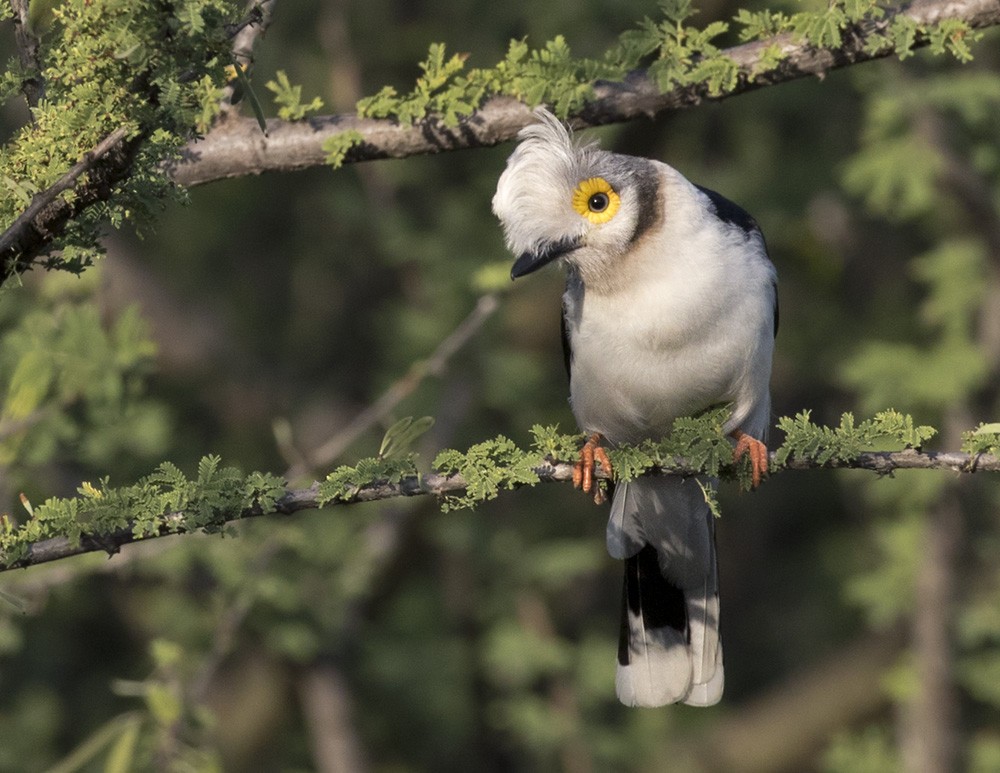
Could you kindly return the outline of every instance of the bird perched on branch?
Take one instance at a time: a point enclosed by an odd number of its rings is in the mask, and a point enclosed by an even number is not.
[[[601,500],[593,469],[596,462],[611,471],[604,445],[632,444],[669,433],[674,420],[727,402],[733,409],[725,430],[735,439],[734,458],[749,455],[755,487],[767,470],[765,438],[770,412],[769,381],[777,320],[776,273],[756,223],[745,211],[716,193],[692,184],[673,168],[658,161],[607,152],[592,144],[577,144],[566,127],[545,110],[537,110],[537,122],[524,128],[498,184],[492,208],[502,223],[508,247],[517,256],[511,274],[516,279],[557,260],[567,268],[567,284],[563,299],[563,337],[570,382],[570,403],[579,427],[588,435],[574,481]],[[642,477],[615,485],[606,537],[610,555],[625,560],[622,627],[616,679],[617,696],[625,705],[656,706],[679,702],[706,707],[719,701],[724,690],[714,521],[698,478]]]

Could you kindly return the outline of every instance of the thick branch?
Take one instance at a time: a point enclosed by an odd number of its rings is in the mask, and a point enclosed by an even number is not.
[[[325,139],[351,129],[360,133],[364,141],[347,153],[347,163],[495,145],[513,138],[519,130],[533,120],[529,107],[509,97],[496,97],[452,130],[432,118],[409,127],[390,120],[363,119],[353,115],[324,116],[297,122],[269,120],[267,137],[262,134],[255,119],[230,116],[203,139],[189,145],[180,161],[169,170],[176,181],[188,187],[220,179],[272,171],[288,171],[322,165],[326,155],[322,149]],[[868,51],[865,44],[886,29],[893,15],[890,11],[884,19],[855,25],[844,31],[841,49],[821,49],[787,34],[730,48],[723,52],[736,62],[741,74],[736,89],[713,97],[704,85],[680,87],[661,94],[643,72],[620,83],[601,83],[596,86],[597,98],[571,119],[577,127],[604,125],[731,96],[809,76],[822,76],[830,70],[892,55],[891,45]],[[1000,0],[932,0],[903,7],[896,12],[926,26],[948,20],[963,20],[976,29],[1000,24]],[[776,44],[785,58],[777,67],[755,74],[764,52]],[[927,39],[918,39],[914,45],[927,45]]]
[[[513,138],[533,118],[527,105],[507,97],[494,98],[455,128],[447,128],[433,118],[409,127],[389,120],[361,119],[354,115],[326,116],[298,122],[270,121],[268,135],[262,135],[255,119],[229,115],[202,140],[190,144],[180,160],[167,169],[177,183],[192,186],[220,179],[272,171],[287,171],[322,165],[326,155],[321,147],[327,138],[351,129],[360,133],[363,142],[349,151],[345,161],[353,162],[495,145]],[[886,29],[891,12],[884,19],[855,25],[843,31],[844,46],[835,50],[821,49],[787,35],[736,46],[725,51],[737,64],[741,73],[737,87],[722,95],[710,95],[705,85],[683,87],[661,94],[644,74],[638,73],[621,83],[597,83],[596,99],[571,119],[577,127],[603,125],[734,95],[811,75],[820,76],[835,68],[888,56],[893,52],[889,45],[865,51],[866,43]],[[87,207],[109,198],[115,183],[128,175],[135,152],[145,137],[141,135],[129,140],[120,140],[98,160],[84,161],[91,172],[86,182],[78,187],[72,204],[56,197],[47,206],[3,235],[6,248],[0,251],[0,280],[31,265],[69,221]],[[899,13],[925,26],[948,20],[963,20],[976,29],[1000,24],[1000,0],[931,0],[904,7]],[[786,59],[771,70],[754,73],[766,50],[777,44]],[[22,55],[29,55],[30,40],[22,43]],[[924,45],[929,41],[918,39],[914,45]]]
[[[782,469],[799,470],[830,468],[871,470],[881,475],[904,469],[939,469],[965,473],[982,472],[1000,472],[1000,458],[988,455],[972,455],[960,452],[922,452],[906,450],[898,452],[876,451],[863,453],[850,461],[833,461],[823,464],[807,459],[787,461]],[[49,538],[31,545],[26,556],[20,561],[0,564],[0,572],[49,562],[85,553],[101,551],[114,555],[124,545],[138,541],[130,528],[99,536],[84,535],[76,546],[64,537]],[[464,492],[467,483],[460,475],[429,474],[405,478],[397,483],[374,481],[359,488],[352,497],[327,504],[330,506],[425,495],[443,496]],[[320,509],[319,484],[315,483],[307,489],[291,489],[278,499],[273,509],[265,511],[258,507],[247,509],[226,520],[230,522],[271,514],[288,515],[299,511]],[[573,465],[569,463],[544,463],[535,469],[541,483],[572,481]],[[171,526],[165,526],[156,537],[188,533],[200,530],[185,528],[183,514],[179,513],[165,519]],[[680,464],[650,472],[656,474],[697,475],[700,470]],[[597,477],[607,477],[600,471]]]

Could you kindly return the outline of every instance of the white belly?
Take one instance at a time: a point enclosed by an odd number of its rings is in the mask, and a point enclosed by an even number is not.
[[[614,443],[634,443],[647,438],[657,439],[669,431],[674,420],[722,403],[733,403],[733,416],[726,431],[739,427],[758,437],[764,431],[769,411],[768,386],[773,344],[773,306],[770,274],[762,271],[760,277],[750,277],[760,286],[748,293],[747,282],[716,282],[710,293],[691,292],[690,286],[679,290],[670,286],[645,286],[641,292],[628,294],[627,298],[584,297],[578,314],[569,321],[572,342],[571,405],[581,430],[600,433]]]

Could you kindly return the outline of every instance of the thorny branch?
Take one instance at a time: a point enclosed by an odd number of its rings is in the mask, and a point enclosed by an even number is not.
[[[898,470],[915,469],[949,470],[960,473],[1000,472],[1000,458],[985,454],[974,455],[961,452],[923,452],[910,449],[898,452],[878,451],[864,452],[849,461],[834,460],[821,464],[811,459],[790,459],[785,462],[782,469],[792,470],[829,469],[857,469],[873,471],[880,475],[889,475]],[[85,553],[103,551],[112,556],[123,546],[137,541],[132,529],[128,528],[104,535],[83,535],[77,545],[62,537],[54,537],[33,544],[21,561],[0,564],[0,572],[54,561]],[[440,497],[463,492],[468,484],[460,475],[444,475],[433,473],[408,477],[396,483],[373,481],[357,489],[353,496],[327,505],[343,505],[405,497],[432,495]],[[289,490],[277,500],[272,510],[264,511],[258,507],[245,510],[230,520],[235,521],[266,515],[289,515],[300,511],[320,509],[319,484],[315,482],[310,488]],[[574,465],[566,462],[546,462],[534,469],[541,483],[571,482]],[[680,463],[674,466],[653,471],[647,474],[672,474],[686,476],[697,475],[701,471]],[[183,527],[170,529],[164,528],[158,536],[191,533]],[[183,525],[183,514],[178,512],[172,520]],[[599,469],[597,477],[608,477]],[[772,453],[772,467],[777,467]]]

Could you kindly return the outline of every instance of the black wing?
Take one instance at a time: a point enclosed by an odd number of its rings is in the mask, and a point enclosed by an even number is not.
[[[568,380],[571,374],[572,356],[572,349],[569,334],[566,316],[566,310],[564,305],[561,317],[561,336],[565,369]]]

